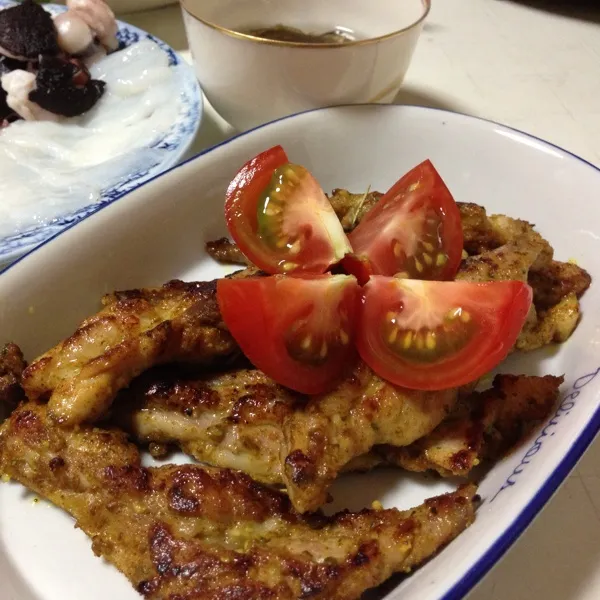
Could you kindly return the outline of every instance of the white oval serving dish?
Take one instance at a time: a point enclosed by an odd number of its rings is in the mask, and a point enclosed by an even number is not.
[[[112,203],[40,247],[0,275],[0,330],[2,340],[14,340],[32,358],[72,331],[81,318],[95,311],[102,294],[112,290],[161,284],[170,278],[211,279],[226,272],[204,253],[204,242],[224,234],[223,194],[231,177],[246,159],[275,144],[282,144],[293,161],[307,166],[327,190],[341,186],[352,190],[385,189],[413,165],[430,157],[458,200],[483,204],[489,210],[535,222],[540,232],[553,244],[558,259],[575,259],[596,278],[600,277],[600,238],[593,229],[600,220],[600,171],[557,147],[497,124],[442,111],[413,107],[368,105],[323,109],[286,118],[243,134],[174,169],[129,193],[126,202]],[[387,598],[407,600],[453,600],[463,597],[503,555],[550,498],[600,429],[600,289],[593,285],[582,300],[583,320],[571,339],[556,352],[513,356],[499,369],[504,372],[565,374],[561,403],[553,416],[523,447],[490,470],[481,482],[480,493],[483,499],[475,524],[436,557],[393,589],[387,585]],[[74,529],[70,517],[45,503],[35,504],[18,484],[0,485],[0,576],[3,600],[63,600],[69,598],[134,600],[138,595],[118,572],[95,557],[83,532]],[[335,505],[355,508],[377,498],[386,506],[408,507],[452,487],[452,482],[409,476],[400,472],[381,471],[345,478],[334,489]]]

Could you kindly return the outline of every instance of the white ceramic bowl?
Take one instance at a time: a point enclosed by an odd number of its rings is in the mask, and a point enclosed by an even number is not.
[[[205,255],[204,243],[225,234],[223,195],[232,176],[246,160],[274,144],[282,144],[292,160],[308,167],[327,190],[337,187],[384,190],[409,169],[429,156],[458,200],[483,204],[490,210],[532,221],[554,246],[557,259],[574,258],[600,280],[600,239],[594,229],[600,220],[600,171],[564,151],[500,125],[438,110],[399,106],[355,106],[319,110],[281,120],[233,139],[180,166],[133,191],[127,201],[111,204],[30,254],[0,276],[0,323],[1,341],[11,339],[20,344],[30,359],[73,331],[80,320],[98,309],[100,296],[111,290],[158,285],[174,277],[200,281],[224,275],[226,269]],[[473,526],[393,590],[388,585],[389,600],[459,600],[491,567],[523,531],[569,473],[600,427],[600,286],[592,285],[582,300],[583,319],[571,339],[554,352],[514,353],[498,370],[534,374],[565,374],[561,403],[552,417],[535,432],[529,441],[486,473],[479,488],[483,501]],[[122,575],[92,554],[89,541],[64,512],[43,504],[35,505],[18,484],[0,484],[0,599],[5,600],[141,600]],[[377,499],[387,506],[407,507],[454,487],[455,482],[391,470],[340,478],[334,489],[335,508],[359,509]],[[566,517],[545,521],[546,536],[561,552],[551,548],[530,549],[524,568],[543,575],[556,566],[552,560],[594,551],[568,535],[570,520]],[[550,598],[524,589],[522,598]],[[559,592],[555,599],[571,598]]]
[[[184,22],[197,75],[207,97],[219,113],[236,128],[243,130],[282,116],[307,109],[337,104],[389,102],[395,97],[403,81],[432,0],[278,0],[181,0]],[[261,39],[241,32],[279,24],[296,27],[308,32],[323,33],[341,26],[355,33],[357,40],[342,45],[337,44],[296,43]]]

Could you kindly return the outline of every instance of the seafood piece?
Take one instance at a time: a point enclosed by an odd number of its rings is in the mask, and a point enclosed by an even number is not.
[[[92,108],[104,93],[105,82],[92,79],[86,66],[80,60],[74,59],[67,60],[58,58],[50,58],[42,57],[36,77],[36,86],[29,94],[29,99],[44,109],[52,113],[66,117],[73,117],[83,114]]]
[[[364,510],[358,513],[343,512],[328,518],[320,514],[302,516],[294,512],[285,496],[256,483],[243,474],[193,465],[142,468],[139,454],[122,433],[85,427],[70,429],[53,427],[44,406],[28,403],[18,408],[0,429],[0,474],[10,477],[67,511],[92,541],[93,550],[123,572],[139,593],[149,600],[184,598],[223,599],[298,599],[357,600],[365,590],[383,582],[395,572],[408,573],[445,546],[473,522],[477,499],[475,485],[466,485],[454,493],[432,498],[413,510]]]
[[[24,119],[30,121],[57,121],[61,118],[53,113],[44,109],[35,102],[30,99],[30,94],[36,90],[36,75],[31,72],[18,69],[10,72],[2,76],[1,80],[1,84],[6,93],[6,102],[10,109]]]
[[[7,91],[0,85],[0,128],[19,118],[7,104]],[[0,81],[2,76],[16,69],[20,69],[23,65],[23,63],[0,55]]]
[[[118,48],[118,41],[116,37],[118,26],[113,12],[107,4],[101,0],[67,0],[66,3],[69,12],[75,15],[85,22],[93,32],[100,43],[108,50],[114,50]]]
[[[0,11],[0,53],[6,57],[23,61],[37,60],[39,56],[56,56],[60,51],[57,41],[56,31],[51,15],[32,0],[26,0],[16,5]]]
[[[94,39],[93,32],[85,21],[74,11],[67,11],[54,17],[54,23],[57,33],[57,42],[61,49],[68,54],[75,55],[83,54],[93,43]]]

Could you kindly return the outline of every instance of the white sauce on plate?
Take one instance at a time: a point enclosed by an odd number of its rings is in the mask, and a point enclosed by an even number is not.
[[[158,162],[158,151],[149,148],[168,131],[176,119],[180,105],[176,80],[168,62],[168,56],[153,41],[145,40],[101,59],[90,67],[92,78],[107,81],[104,95],[92,110],[80,117],[54,122],[19,121],[0,131],[0,237],[11,235],[35,226],[51,223],[53,219],[99,200],[102,189],[116,184],[128,175],[153,162]]]

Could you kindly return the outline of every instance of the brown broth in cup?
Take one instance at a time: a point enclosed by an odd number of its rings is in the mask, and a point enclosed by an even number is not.
[[[326,44],[342,44],[350,42],[355,39],[350,33],[337,28],[322,34],[307,33],[297,28],[281,25],[269,27],[247,29],[242,32],[253,36],[265,39],[284,42]]]

